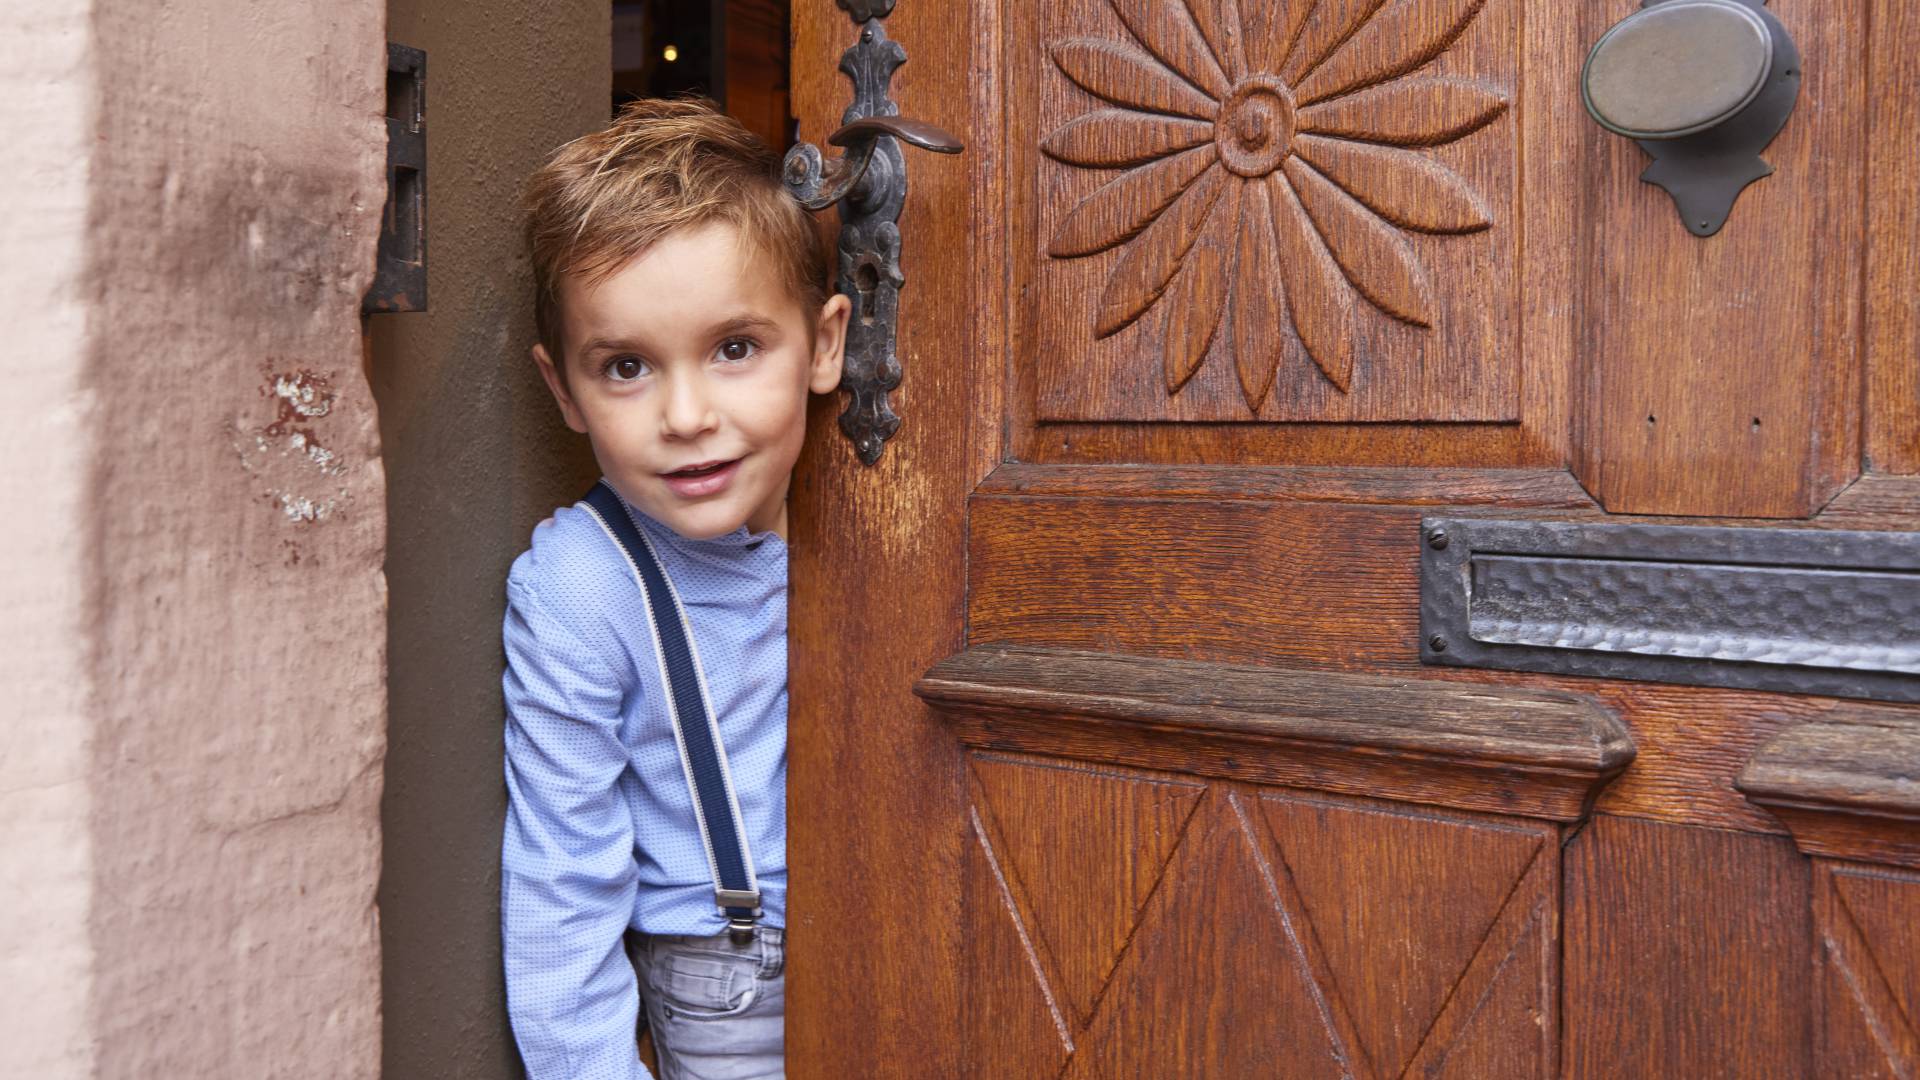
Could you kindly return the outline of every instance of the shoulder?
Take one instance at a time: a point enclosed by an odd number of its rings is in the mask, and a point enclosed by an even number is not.
[[[575,636],[605,650],[619,650],[619,636],[613,628],[630,622],[636,609],[644,610],[629,571],[616,545],[584,503],[560,508],[534,529],[528,549],[515,559],[508,576],[508,601],[511,608],[536,607],[541,617],[555,621]]]
[[[584,502],[557,509],[533,530],[528,548],[514,560],[508,578],[510,588],[530,590],[549,603],[611,575],[617,568],[618,556],[612,542]]]

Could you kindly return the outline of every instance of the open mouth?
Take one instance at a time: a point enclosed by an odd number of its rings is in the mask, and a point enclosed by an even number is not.
[[[686,467],[662,474],[669,478],[683,478],[690,479],[711,476],[734,464],[732,460],[708,462]]]
[[[703,462],[659,475],[671,491],[684,498],[694,498],[712,496],[728,488],[737,470],[740,459]]]

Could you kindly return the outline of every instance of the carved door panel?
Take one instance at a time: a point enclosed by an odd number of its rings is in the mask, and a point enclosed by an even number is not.
[[[850,93],[835,64],[872,13],[908,55],[892,84],[902,112],[961,134],[963,157],[912,159],[901,233],[899,431],[874,467],[858,463],[822,401],[793,494],[790,1069],[798,1077],[1770,1077],[1915,1075],[1920,908],[1920,724],[1912,707],[1702,685],[1442,666],[1421,623],[1423,519],[1439,517],[1911,531],[1920,523],[1920,208],[1906,133],[1920,120],[1920,17],[1897,0],[1773,1],[1805,60],[1800,103],[1720,233],[1697,238],[1641,174],[1647,155],[1588,119],[1578,89],[1587,48],[1639,4],[1490,0],[987,0],[795,3],[793,93],[806,138],[835,127]]]

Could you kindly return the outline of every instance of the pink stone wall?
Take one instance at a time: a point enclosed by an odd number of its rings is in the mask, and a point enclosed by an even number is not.
[[[0,545],[0,847],[0,1076],[45,1077],[90,1076],[92,1057],[87,1016],[93,953],[87,930],[91,881],[89,741],[86,561],[81,543],[88,523],[89,403],[81,372],[88,331],[83,284],[92,70],[87,42],[88,4],[12,5],[0,11],[0,131],[5,133],[8,162],[0,171],[0,354]]]
[[[384,742],[384,487],[357,305],[369,279],[382,196],[384,6],[353,0],[36,1],[0,11],[0,99],[14,182],[34,194],[4,203],[5,394],[0,395],[0,464],[10,521],[0,572],[8,615],[0,636],[14,717],[0,730],[0,1073],[8,1076],[355,1077],[378,1075],[377,816]]]

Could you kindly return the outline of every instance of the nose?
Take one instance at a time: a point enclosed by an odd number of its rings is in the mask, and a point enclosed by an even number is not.
[[[691,439],[711,431],[718,425],[708,381],[699,375],[681,375],[667,380],[662,416],[663,435],[672,439]]]

